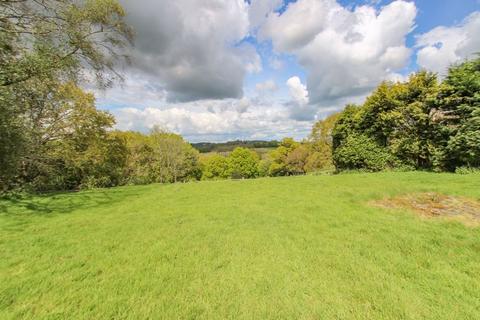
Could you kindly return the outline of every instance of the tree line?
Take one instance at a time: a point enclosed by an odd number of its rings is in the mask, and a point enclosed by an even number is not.
[[[251,161],[257,161],[257,170],[255,174],[244,177],[296,175],[322,171],[339,172],[349,170],[373,171],[392,170],[426,170],[438,172],[477,172],[480,167],[480,57],[450,67],[445,78],[441,81],[436,74],[425,71],[414,73],[404,82],[382,82],[372,93],[362,105],[347,105],[342,111],[331,115],[315,124],[309,137],[300,143],[290,138],[282,140],[279,146],[262,159],[251,156]],[[216,154],[204,163],[204,178],[227,178],[233,176],[228,164],[231,159]]]
[[[256,148],[275,148],[279,146],[279,142],[274,140],[270,141],[256,140],[237,140],[233,141],[215,143],[207,142],[192,143],[192,146],[196,149],[200,151],[200,153],[219,152],[232,152],[235,148],[240,147],[255,149]]]

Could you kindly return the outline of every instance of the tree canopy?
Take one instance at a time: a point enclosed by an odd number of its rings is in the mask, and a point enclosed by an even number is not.
[[[115,124],[112,116],[96,109],[93,95],[83,92],[79,85],[80,81],[96,79],[99,86],[107,86],[120,75],[116,70],[116,62],[125,57],[123,49],[131,42],[133,33],[125,21],[125,12],[116,0],[96,0],[78,1],[54,0],[1,0],[0,5],[0,191],[20,186],[38,189],[60,189],[87,184],[106,186],[118,184],[116,176],[122,163],[122,156],[112,152],[111,148],[122,149],[118,141],[114,140],[106,131]]]

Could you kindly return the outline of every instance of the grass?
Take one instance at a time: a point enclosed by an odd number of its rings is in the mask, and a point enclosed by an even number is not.
[[[0,201],[0,319],[480,319],[480,228],[471,228],[457,222],[421,218],[413,212],[378,208],[367,204],[373,200],[412,192],[434,192],[480,199],[480,180],[478,175],[464,175],[417,173],[383,173],[302,177],[142,186],[24,198]]]

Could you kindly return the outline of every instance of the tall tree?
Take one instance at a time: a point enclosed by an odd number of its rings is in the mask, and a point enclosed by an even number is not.
[[[326,118],[315,123],[308,140],[310,144],[311,149],[304,168],[309,172],[324,169],[329,169],[333,168],[333,161],[332,157],[333,149],[333,130],[340,114],[338,113],[334,113]]]
[[[73,83],[62,84],[55,82],[51,82],[33,87],[27,87],[34,93],[26,95],[24,102],[26,110],[24,114],[25,137],[28,141],[24,155],[20,159],[19,175],[21,182],[37,190],[71,189],[89,186],[110,186],[118,184],[125,157],[125,148],[122,142],[109,134],[107,130],[113,126],[114,118],[109,113],[97,110],[93,94],[86,93]]]
[[[156,183],[157,182],[175,182],[188,180],[190,178],[199,178],[199,153],[179,135],[167,132],[162,130],[157,127],[154,127],[149,137],[154,159],[153,168]]]
[[[87,76],[96,79],[98,84],[102,86],[108,85],[120,75],[115,71],[115,62],[125,57],[123,48],[131,42],[133,33],[125,21],[125,12],[116,0],[92,0],[78,1],[56,0],[0,0],[0,7],[0,189],[8,189],[15,185],[19,176],[27,176],[19,170],[25,167],[26,158],[44,157],[44,154],[34,154],[36,139],[43,139],[35,130],[39,129],[43,130],[42,126],[50,126],[49,122],[39,121],[46,119],[45,112],[53,112],[61,103],[52,103],[59,96],[55,90],[63,83],[71,81],[75,82]]]
[[[438,108],[437,121],[443,128],[443,144],[444,148],[442,163],[448,169],[453,170],[457,167],[463,166],[476,167],[480,167],[480,56],[475,59],[450,68],[449,72],[445,80],[442,84],[438,97]]]

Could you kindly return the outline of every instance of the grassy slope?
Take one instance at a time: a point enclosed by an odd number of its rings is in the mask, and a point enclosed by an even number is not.
[[[480,198],[480,179],[478,175],[465,176],[421,173],[382,173],[231,181],[128,187],[26,199],[16,202],[0,202],[0,286],[0,318],[137,319],[153,318],[258,319],[328,318],[351,319],[480,319],[480,229],[467,228],[457,223],[423,220],[408,212],[385,211],[367,206],[368,200],[404,192],[434,191]]]

